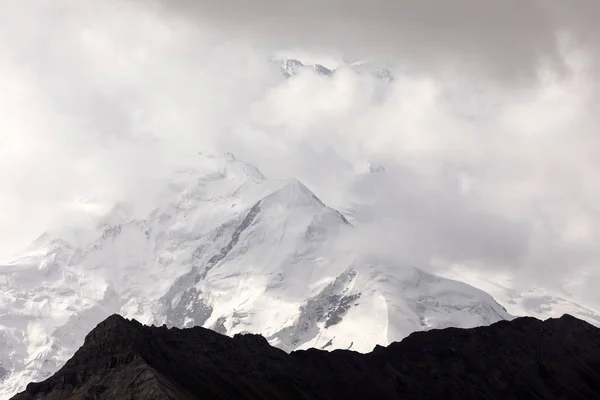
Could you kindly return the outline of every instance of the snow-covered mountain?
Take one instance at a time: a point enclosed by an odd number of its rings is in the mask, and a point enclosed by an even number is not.
[[[411,193],[420,183],[419,177],[408,174],[396,166],[372,162],[358,169],[358,173],[351,182],[345,196],[348,201],[339,208],[350,221],[359,226],[391,220],[396,226],[401,221],[407,221],[405,226],[411,230],[418,226],[418,220],[424,216],[435,219],[438,224],[448,215],[461,215],[460,202],[451,199],[459,199],[463,188],[460,179],[440,190],[437,186],[426,195],[412,197]],[[521,278],[507,267],[503,272],[482,266],[476,267],[452,263],[444,263],[442,267],[434,268],[442,277],[460,281],[489,293],[497,301],[504,306],[512,316],[532,316],[540,319],[557,318],[565,314],[569,314],[600,327],[600,313],[577,296],[577,288],[567,290],[568,284],[560,290],[556,288],[541,287],[527,279]],[[395,227],[391,231],[405,237],[413,232],[406,233],[402,228]],[[389,243],[382,246],[376,246],[376,250],[384,252],[389,251]],[[433,199],[433,204],[422,203],[425,198]],[[396,245],[393,251],[401,251],[402,246]],[[490,235],[486,240],[491,242],[497,239]],[[383,228],[377,232],[386,232],[387,225],[383,224]],[[401,184],[396,184],[398,175],[402,177]],[[443,207],[444,199],[452,208]],[[485,229],[481,233],[493,231]]]
[[[71,232],[42,235],[21,258],[0,264],[0,398],[7,398],[33,380],[40,380],[55,372],[83,342],[85,334],[109,315],[115,313],[149,324],[185,327],[198,325],[231,335],[242,332],[259,332],[273,344],[287,351],[312,347],[327,349],[341,348],[370,352],[376,344],[386,345],[401,339],[414,331],[451,326],[472,327],[512,318],[490,295],[467,284],[429,274],[414,267],[382,264],[361,253],[359,243],[350,251],[342,251],[335,243],[338,237],[356,228],[341,213],[327,206],[298,180],[272,181],[264,177],[257,168],[236,160],[232,155],[220,156],[195,155],[182,159],[150,212],[141,216],[134,205],[120,204],[86,228]]]
[[[569,314],[600,328],[600,313],[579,303],[568,293],[535,286],[519,286],[510,275],[487,271],[483,272],[462,266],[454,266],[443,272],[443,276],[452,279],[457,279],[481,289],[489,293],[502,304],[506,306],[507,310],[514,316],[532,316],[540,319],[557,318],[565,314]]]
[[[289,77],[297,75],[303,70],[307,69],[311,69],[317,73],[327,76],[331,76],[335,71],[324,66],[320,64],[307,65],[300,61],[295,59],[283,59],[281,60],[276,60],[281,64],[280,66],[284,76]]]
[[[296,59],[290,58],[283,58],[281,59],[274,59],[273,61],[278,62],[284,76],[289,78],[297,75],[304,71],[311,70],[319,74],[326,76],[333,76],[336,72],[338,68],[328,68],[323,65],[317,63],[313,64],[308,64]],[[358,74],[368,75],[379,79],[388,84],[394,80],[392,70],[383,66],[378,63],[364,62],[356,62],[358,63],[346,64],[342,64],[342,67],[348,68]]]

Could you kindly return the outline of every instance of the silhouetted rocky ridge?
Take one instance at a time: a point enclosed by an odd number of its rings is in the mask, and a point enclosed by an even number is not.
[[[384,347],[377,346],[371,353],[365,354],[343,350],[329,352],[315,349],[288,354],[272,346],[260,335],[237,335],[231,338],[200,327],[185,329],[144,326],[136,321],[113,315],[101,323],[88,334],[82,347],[56,374],[41,383],[30,383],[25,391],[15,396],[14,400],[45,399],[219,399],[302,399],[306,400],[367,399],[503,399],[600,399],[600,329],[568,315],[544,321],[526,317],[471,329],[452,328],[414,333],[400,342]]]

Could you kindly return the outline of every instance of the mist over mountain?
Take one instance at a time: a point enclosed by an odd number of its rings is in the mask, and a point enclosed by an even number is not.
[[[144,324],[196,330],[206,335],[260,334],[276,354],[307,350],[368,352],[406,338],[413,333],[450,327],[517,326],[530,333],[522,342],[529,345],[540,328],[535,324],[502,325],[526,315],[545,320],[567,314],[600,327],[600,209],[599,72],[600,4],[597,0],[501,2],[450,0],[435,5],[415,0],[338,1],[136,0],[71,1],[0,1],[0,400],[5,400],[31,383],[49,378],[68,362],[96,324],[116,313]],[[544,382],[524,392],[529,397],[571,396],[552,383],[573,380],[575,389],[589,395],[595,386],[595,360],[561,369],[540,360],[553,352],[544,348],[532,358],[522,358],[524,375]],[[427,368],[432,369],[452,355],[452,347],[444,348]],[[512,345],[503,345],[506,360],[515,360]],[[490,370],[489,376],[502,386],[512,378],[501,379]],[[61,379],[87,385],[78,374]],[[143,376],[154,379],[140,361]],[[103,383],[89,394],[102,394]],[[595,349],[571,347],[577,353]],[[568,333],[555,336],[570,342]]]
[[[3,345],[0,349],[3,395],[14,393],[30,381],[48,377],[64,364],[80,345],[87,332],[108,315],[118,313],[145,323],[180,328],[201,326],[229,336],[249,332],[262,335],[273,345],[287,351],[312,347],[329,350],[346,349],[368,352],[377,346],[400,340],[414,331],[452,326],[468,328],[511,319],[511,315],[488,294],[464,283],[440,277],[408,265],[387,264],[361,251],[360,243],[353,241],[355,226],[341,213],[327,206],[299,180],[270,181],[255,167],[238,160],[231,154],[220,156],[197,154],[182,158],[165,187],[156,198],[156,206],[146,215],[136,215],[135,205],[120,204],[85,228],[41,236],[22,257],[1,266]]]

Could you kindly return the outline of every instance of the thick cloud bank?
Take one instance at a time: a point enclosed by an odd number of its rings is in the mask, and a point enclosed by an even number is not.
[[[99,213],[115,201],[130,200],[143,207],[170,170],[171,161],[182,151],[232,152],[274,177],[296,176],[330,204],[356,216],[356,237],[339,239],[345,245],[355,240],[381,257],[437,269],[454,264],[509,272],[525,283],[563,287],[600,306],[600,297],[596,294],[600,205],[598,116],[597,55],[599,4],[595,1],[447,1],[301,2],[243,1],[95,2],[33,0],[25,2],[3,2],[0,6],[0,235],[0,254],[7,257],[49,226],[65,226],[85,219],[85,213]],[[330,77],[307,69],[287,80],[270,57],[286,49],[309,58],[324,54],[338,70]],[[395,79],[390,82],[365,72],[383,58]],[[366,174],[368,162],[384,165],[384,171]],[[347,63],[364,58],[376,60],[358,67]]]

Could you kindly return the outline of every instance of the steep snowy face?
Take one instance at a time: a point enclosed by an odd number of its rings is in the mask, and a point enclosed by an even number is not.
[[[284,59],[280,61],[281,65],[281,69],[285,77],[290,77],[299,74],[303,70],[307,69],[311,69],[317,73],[327,76],[331,76],[334,72],[334,70],[329,69],[322,65],[318,64],[310,65],[306,65],[300,61],[295,59]]]
[[[311,70],[321,75],[328,76],[334,75],[339,70],[335,68],[331,69],[319,64],[306,64],[299,60],[290,58],[285,58],[283,59],[274,61],[279,62],[281,70],[284,76],[288,78],[299,74],[303,71]],[[395,79],[391,70],[376,63],[364,62],[359,62],[343,66],[350,69],[360,75],[371,76],[389,84]]]
[[[174,167],[174,172],[156,200],[156,207],[143,218],[136,216],[134,205],[118,204],[111,212],[95,221],[94,228],[75,232],[62,232],[59,237],[53,234],[42,235],[21,258],[0,265],[0,366],[4,372],[0,395],[5,397],[33,379],[38,379],[54,372],[81,344],[84,336],[101,318],[116,312],[134,316],[144,322],[164,321],[159,300],[177,279],[192,268],[196,250],[205,246],[208,252],[220,243],[211,241],[217,232],[271,192],[277,184],[268,183],[255,167],[236,161],[232,156],[216,157],[199,155],[181,158]]]
[[[273,344],[285,350],[313,347],[328,349],[347,348],[363,351],[401,339],[413,331],[448,326],[471,327],[511,318],[488,294],[462,283],[430,275],[412,267],[380,264],[360,255],[360,242],[350,251],[340,251],[335,239],[355,229],[341,213],[328,207],[298,180],[269,181],[255,168],[228,155],[221,157],[195,155],[181,158],[151,211],[141,215],[134,205],[120,204],[93,224],[91,228],[59,235],[45,234],[20,259],[0,264],[0,398],[7,398],[33,380],[39,380],[55,372],[83,342],[86,333],[110,314],[117,313],[144,323],[184,327],[198,325],[230,335],[248,331],[262,334]]]

